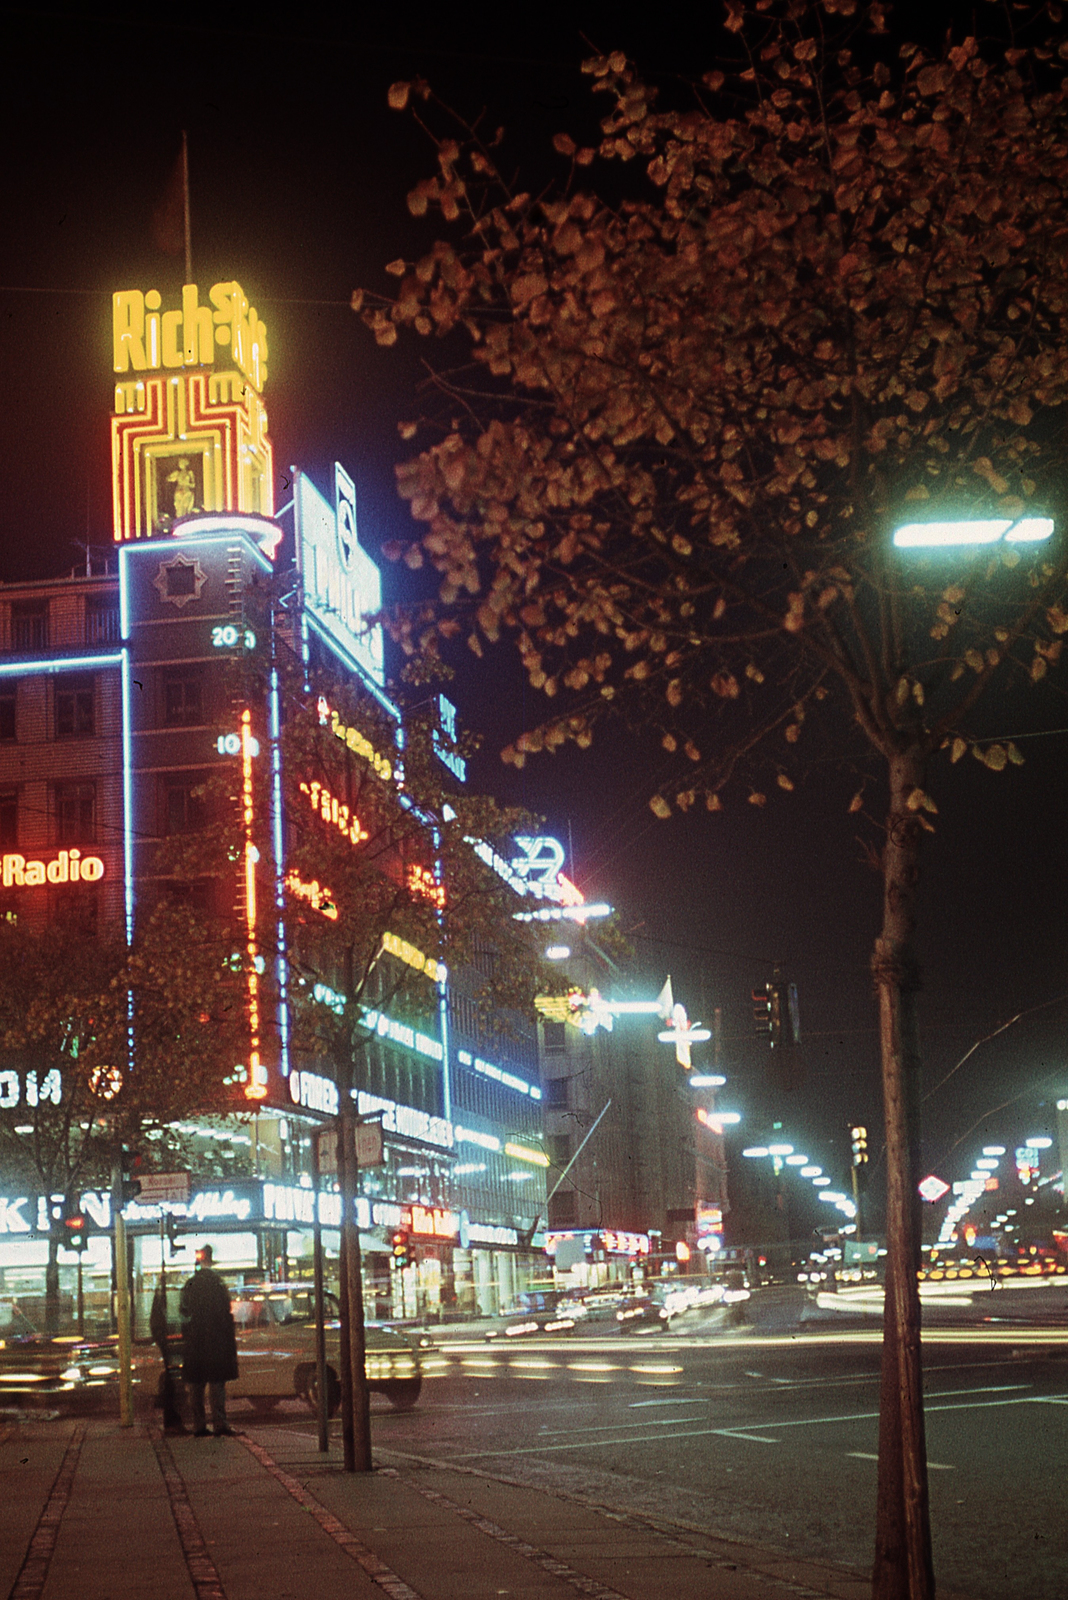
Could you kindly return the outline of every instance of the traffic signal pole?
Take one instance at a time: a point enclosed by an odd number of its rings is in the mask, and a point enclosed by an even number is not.
[[[133,1426],[131,1305],[127,1252],[126,1228],[120,1205],[115,1206],[113,1242],[116,1284],[116,1310],[118,1338],[120,1424],[124,1428]],[[121,1199],[121,1186],[116,1182],[117,1198]]]

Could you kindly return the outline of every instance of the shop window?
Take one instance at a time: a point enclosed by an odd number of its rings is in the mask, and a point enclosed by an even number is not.
[[[569,1102],[569,1079],[565,1077],[547,1079],[544,1084],[544,1099],[543,1104],[546,1109],[567,1109]]]
[[[561,1022],[552,1022],[548,1021],[543,1024],[543,1036],[545,1052],[551,1054],[560,1054],[566,1052],[566,1024]]]
[[[57,739],[92,735],[95,731],[94,708],[94,678],[90,675],[64,675],[56,678],[55,689],[55,733]]]
[[[35,651],[47,648],[49,640],[49,622],[48,605],[46,601],[29,601],[13,603],[11,614],[11,630],[12,648],[17,651]]]
[[[549,1199],[547,1208],[548,1212],[548,1227],[553,1228],[561,1228],[575,1225],[578,1218],[576,1191],[561,1189]]]
[[[4,682],[0,689],[0,741],[12,741],[16,739],[17,733],[16,708],[16,687],[14,683]]]
[[[168,727],[184,727],[200,725],[204,722],[204,705],[203,678],[200,672],[185,671],[165,674],[162,686],[162,715],[164,725]]]
[[[0,790],[0,851],[15,850],[18,843],[18,798],[16,789]]]
[[[90,782],[56,784],[53,791],[53,807],[56,841],[59,846],[80,845],[95,842],[96,834],[96,785]]]

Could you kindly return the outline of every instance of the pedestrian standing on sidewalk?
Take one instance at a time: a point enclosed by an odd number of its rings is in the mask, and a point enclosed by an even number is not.
[[[190,1399],[194,1435],[200,1438],[208,1434],[205,1404],[205,1388],[210,1398],[213,1431],[216,1436],[232,1434],[226,1418],[226,1382],[238,1379],[235,1330],[230,1305],[230,1294],[224,1281],[213,1269],[213,1251],[209,1244],[196,1251],[197,1270],[182,1287],[179,1309],[183,1340],[183,1361],[182,1374]]]

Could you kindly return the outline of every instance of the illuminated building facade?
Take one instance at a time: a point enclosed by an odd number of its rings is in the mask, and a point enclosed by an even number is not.
[[[243,838],[230,887],[246,975],[247,1051],[242,1062],[220,1061],[220,1078],[233,1087],[234,1114],[209,1126],[192,1115],[182,1130],[227,1155],[233,1179],[192,1172],[192,1197],[178,1215],[215,1242],[217,1261],[235,1271],[281,1276],[310,1271],[312,1207],[319,1204],[331,1248],[337,1196],[309,1190],[310,1131],[338,1109],[332,1063],[291,1057],[280,908],[287,893],[328,916],[328,887],[300,880],[288,867],[278,684],[267,669],[277,649],[300,655],[396,717],[386,693],[381,633],[362,624],[381,604],[380,574],[358,542],[353,482],[339,465],[326,493],[298,472],[289,504],[274,515],[271,454],[263,396],[268,348],[265,324],[235,282],[200,291],[187,285],[171,305],[151,289],[114,296],[113,528],[116,552],[104,572],[0,589],[0,915],[49,918],[76,912],[87,922],[136,929],[139,908],[170,888],[160,842],[201,826],[205,783],[220,771],[234,778]],[[420,974],[404,1002],[364,1012],[371,1039],[360,1054],[357,1110],[383,1123],[385,1164],[362,1171],[358,1205],[370,1305],[385,1316],[491,1311],[512,1300],[544,1257],[530,1245],[536,1219],[544,1219],[545,1172],[536,1041],[492,1047],[443,971],[394,934],[385,941],[380,962]],[[0,1173],[0,1286],[23,1290],[47,1256],[50,1197],[9,1193]],[[133,1202],[126,1211],[143,1285],[159,1261],[158,1208]],[[108,1271],[108,1195],[87,1191],[88,1271]],[[359,848],[359,829],[320,782],[299,798]],[[374,750],[362,729],[345,727],[329,723],[348,750],[383,776],[396,752]],[[283,625],[276,632],[267,581],[282,568],[293,577]],[[314,992],[325,1007],[341,1001],[338,974],[324,971]],[[389,1241],[397,1229],[409,1234],[410,1265],[391,1266]],[[457,782],[463,778],[445,718],[440,754]],[[0,1115],[30,1091],[0,1077]],[[242,692],[244,677],[273,683],[267,695]],[[188,888],[217,898],[217,882]]]

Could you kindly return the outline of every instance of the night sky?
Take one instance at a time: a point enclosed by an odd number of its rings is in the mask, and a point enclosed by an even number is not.
[[[1,7],[6,87],[0,111],[5,223],[0,240],[3,410],[0,580],[59,575],[85,560],[77,542],[109,546],[110,293],[117,288],[157,286],[171,304],[183,279],[181,262],[154,247],[151,224],[187,128],[190,153],[194,279],[203,287],[236,276],[268,324],[272,349],[266,398],[279,478],[293,462],[326,487],[337,458],[356,480],[362,540],[370,550],[410,530],[392,476],[403,449],[395,424],[414,410],[422,347],[380,350],[347,306],[354,287],[384,288],[383,264],[426,246],[403,197],[433,167],[432,149],[410,120],[385,108],[389,83],[422,74],[457,109],[507,124],[516,162],[541,179],[553,175],[552,134],[593,129],[593,110],[578,66],[589,47],[624,49],[663,83],[712,65],[720,8],[660,8],[654,23],[611,21],[612,7],[563,9],[441,8],[429,22],[416,10],[296,8],[290,27],[256,27],[251,8],[181,9],[187,23],[145,26],[140,11]],[[488,735],[475,783],[530,805],[573,850],[574,876],[588,895],[617,905],[652,995],[670,970],[678,997],[705,1023],[722,1006],[728,1086],[721,1103],[746,1113],[745,1142],[764,1135],[768,1116],[839,1181],[847,1179],[848,1121],[866,1120],[879,1150],[878,1054],[867,958],[879,918],[879,882],[864,853],[878,842],[874,826],[846,812],[857,774],[819,759],[793,795],[773,795],[759,812],[737,797],[724,815],[656,822],[646,804],[662,760],[655,743],[614,733],[591,753],[537,758],[519,775],[496,755],[522,724],[526,697],[516,665],[505,656],[478,669],[464,664],[455,692],[465,724]],[[928,1088],[936,1086],[973,1043],[1017,1013],[1042,1006],[976,1054],[926,1105],[926,1163],[948,1180],[965,1176],[985,1139],[1012,1147],[1029,1133],[1054,1133],[1053,1101],[1067,1092],[1065,921],[1068,887],[1064,771],[1068,713],[1062,678],[1037,696],[990,707],[984,732],[1021,737],[1027,765],[994,775],[969,759],[932,777],[941,818],[926,855],[921,1016]],[[749,995],[779,961],[800,992],[807,1072],[804,1086],[776,1100],[767,1087],[766,1050],[752,1037]],[[406,569],[385,566],[387,595],[403,598]]]

